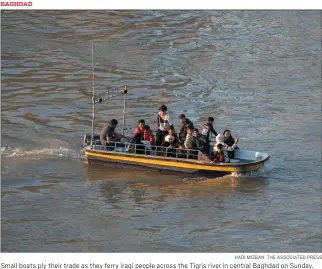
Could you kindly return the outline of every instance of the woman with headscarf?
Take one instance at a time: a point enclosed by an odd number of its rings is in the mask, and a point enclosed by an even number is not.
[[[231,152],[233,152],[237,146],[239,140],[237,136],[236,140],[232,146],[228,146],[225,142],[225,138],[223,134],[218,134],[216,137],[216,143],[213,150],[214,154],[217,150],[217,146],[218,144],[222,144],[223,148],[222,146],[224,152],[227,156],[225,161],[228,162],[229,162],[232,157],[229,156],[231,156]]]
[[[234,139],[231,135],[231,131],[226,129],[223,133],[224,137],[224,142],[226,145],[231,147],[232,146],[235,144],[235,140]],[[229,159],[234,158],[234,151],[235,150],[232,150],[228,152]],[[237,140],[236,145],[238,142],[238,137]],[[237,147],[233,148],[235,149]]]

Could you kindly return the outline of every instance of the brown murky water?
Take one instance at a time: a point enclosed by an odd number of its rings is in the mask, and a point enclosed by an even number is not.
[[[94,11],[1,11],[1,163],[2,225],[1,250],[5,252],[18,251],[82,251],[171,252],[175,251],[246,252],[314,252],[321,251],[321,12],[315,11]],[[143,118],[154,128],[158,104],[166,103],[177,126],[177,116],[183,112],[199,127],[209,115],[214,117],[217,132],[229,128],[240,137],[240,146],[269,153],[272,157],[265,168],[251,175],[240,177],[232,175],[221,178],[197,178],[193,180],[178,176],[133,168],[121,169],[87,164],[80,151],[83,135],[91,130],[91,42],[95,43],[96,82],[98,92],[103,86],[117,87],[127,84],[131,90],[128,103],[127,123],[133,126],[136,120]],[[121,121],[122,100],[116,99],[100,106],[97,124],[97,132],[110,119],[114,117]]]

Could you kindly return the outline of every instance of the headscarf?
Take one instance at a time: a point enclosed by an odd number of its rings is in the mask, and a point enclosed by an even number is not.
[[[222,144],[223,146],[223,150],[225,150],[227,146],[224,141],[224,135],[222,134],[218,134],[216,137],[216,144],[214,146],[214,151],[217,151],[217,146],[218,144]]]
[[[218,144],[222,144],[224,146],[225,145],[224,140],[225,138],[223,134],[218,134],[216,137],[216,146]]]

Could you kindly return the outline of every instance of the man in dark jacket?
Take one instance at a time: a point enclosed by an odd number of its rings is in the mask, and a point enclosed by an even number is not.
[[[192,129],[194,128],[193,123],[183,114],[182,113],[179,117],[180,124],[179,139],[179,145],[181,146],[183,145],[187,135],[187,129],[188,127]]]
[[[213,117],[209,117],[207,123],[203,125],[202,134],[205,138],[205,153],[208,154],[209,154],[209,149],[211,138],[211,134],[214,134],[215,138],[218,134],[215,130],[213,126],[214,119]]]
[[[194,129],[193,137],[195,142],[196,148],[198,150],[203,151],[201,152],[205,153],[205,148],[206,140],[204,136],[200,134],[198,129]]]

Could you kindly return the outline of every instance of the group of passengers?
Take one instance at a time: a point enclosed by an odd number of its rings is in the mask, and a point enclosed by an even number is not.
[[[134,131],[134,135],[131,139],[114,131],[118,122],[114,119],[110,121],[109,125],[103,129],[100,135],[101,142],[105,149],[112,141],[118,141],[122,138],[128,139],[130,143],[137,144],[136,148],[139,152],[139,153],[144,151],[145,147],[142,142],[142,140],[149,141],[152,146],[160,146],[167,149],[168,157],[176,157],[176,149],[182,149],[191,150],[191,152],[199,150],[209,157],[209,159],[215,162],[228,162],[233,157],[236,146],[237,148],[238,138],[235,140],[231,135],[230,130],[225,130],[222,134],[218,134],[213,127],[214,119],[215,118],[209,117],[207,122],[202,127],[201,134],[199,131],[187,117],[183,114],[179,115],[180,126],[179,133],[177,134],[168,114],[166,105],[161,105],[157,117],[157,126],[156,139],[154,136],[150,127],[151,126],[146,125],[143,119],[139,120],[136,128]],[[212,133],[216,138],[216,143],[210,155],[210,145]],[[196,155],[190,153],[193,159]]]

